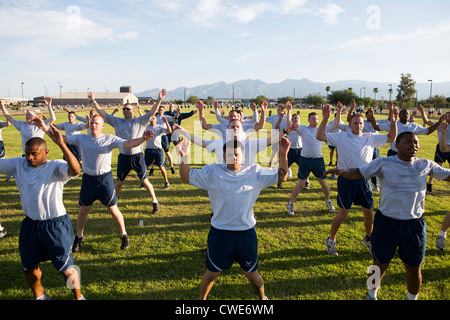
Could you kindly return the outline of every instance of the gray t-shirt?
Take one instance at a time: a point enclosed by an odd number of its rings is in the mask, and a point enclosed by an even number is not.
[[[416,219],[421,217],[424,212],[427,177],[429,175],[438,180],[444,180],[450,175],[450,171],[427,159],[419,159],[415,158],[412,162],[401,161],[397,156],[377,158],[368,164],[359,168],[362,175],[367,178],[377,176],[380,181],[380,199],[379,210],[385,215],[391,218],[401,220]]]
[[[115,135],[123,139],[128,140],[142,137],[151,116],[151,113],[147,113],[142,116],[136,118],[128,119],[116,117],[108,114],[106,116],[106,123],[110,124],[115,130]],[[143,151],[143,144],[138,146],[133,148],[127,149],[120,147],[119,148],[120,153],[127,155],[132,155]]]
[[[25,121],[17,120],[13,118],[11,122],[15,128],[19,131],[21,135],[22,145],[23,154],[25,154],[25,145],[28,140],[32,138],[37,137],[44,138],[45,132],[33,124],[29,124]],[[48,126],[51,121],[50,119],[47,119],[44,123]]]
[[[83,134],[79,134],[66,137],[69,143],[78,146],[80,150],[82,159],[83,159],[82,164],[83,172],[92,176],[97,176],[111,171],[111,158],[113,149],[118,148],[122,148],[126,140],[113,135],[107,135],[103,134],[97,138]]]

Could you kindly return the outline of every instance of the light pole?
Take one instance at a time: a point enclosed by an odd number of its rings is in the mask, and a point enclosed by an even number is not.
[[[430,81],[430,100],[431,102],[432,92],[432,84],[433,80],[428,80],[429,83]]]
[[[60,104],[62,107],[62,90],[61,90],[63,86],[61,86],[60,82],[58,82],[59,86],[60,96]]]
[[[393,91],[392,86],[392,84],[389,84],[390,87],[389,92],[389,101],[391,101],[391,96]]]
[[[24,87],[23,89],[24,85],[24,82],[21,82],[21,86],[22,98],[22,102],[24,102]]]

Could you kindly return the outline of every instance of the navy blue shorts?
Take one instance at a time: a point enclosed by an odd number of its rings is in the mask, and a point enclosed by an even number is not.
[[[440,151],[439,144],[437,144],[434,159],[434,161],[438,163],[442,163],[442,164],[446,162],[446,161],[450,163],[450,152],[446,152],[446,153]]]
[[[25,271],[29,270],[36,266],[41,262],[51,260],[55,268],[60,272],[65,270],[74,265],[72,253],[72,249],[74,234],[73,232],[72,221],[68,215],[64,215],[56,218],[42,221],[36,221],[26,217],[21,223],[19,239],[19,248],[22,266]]]
[[[144,159],[144,156],[142,152],[132,155],[127,155],[119,153],[118,157],[117,170],[117,181],[124,181],[127,176],[132,168],[136,172],[139,179],[144,180],[147,176],[147,171]]]
[[[206,266],[209,271],[216,272],[230,269],[234,261],[237,261],[245,272],[252,272],[258,270],[258,250],[257,237],[255,228],[243,231],[230,231],[217,229],[211,226],[208,236],[207,247]]]
[[[353,204],[362,206],[363,208],[372,209],[373,207],[373,196],[370,179],[366,178],[354,180],[349,180],[339,176],[337,182],[338,193],[337,198],[337,203],[340,208],[346,209],[350,209]]]
[[[152,149],[146,148],[145,151],[145,164],[147,167],[153,164],[157,166],[162,167],[164,163],[164,153],[162,149]]]
[[[164,133],[161,137],[161,143],[162,149],[165,151],[163,152],[168,152],[169,150],[170,143],[167,135],[165,134]]]
[[[290,167],[293,163],[297,163],[298,166],[299,164],[299,160],[301,153],[302,148],[290,148],[287,156],[288,160],[288,167]]]
[[[79,198],[79,206],[91,206],[97,199],[104,205],[108,207],[113,206],[117,203],[117,199],[113,177],[112,172],[108,172],[104,174],[97,176],[91,176],[84,173],[82,177],[82,180]]]
[[[78,161],[81,161],[81,154],[79,149],[78,146],[74,145],[72,145],[68,144],[67,146],[68,148],[72,153]],[[66,160],[65,156],[63,156],[63,159]]]
[[[306,180],[311,172],[312,172],[315,177],[319,179],[325,179],[326,177],[324,174],[325,170],[326,170],[324,161],[323,157],[319,158],[307,158],[300,156],[299,161],[299,165],[298,178],[304,180]]]
[[[405,220],[399,220],[390,218],[384,215],[378,210],[375,215],[373,229],[370,240],[372,247],[372,253],[374,258],[378,263],[383,264],[389,263],[394,256],[397,249],[400,259],[405,263],[413,267],[420,267],[423,263],[425,257],[427,232],[426,231],[426,224],[424,218]]]

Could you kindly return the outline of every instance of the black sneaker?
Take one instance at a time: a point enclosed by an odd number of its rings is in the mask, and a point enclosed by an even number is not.
[[[159,213],[160,209],[160,205],[158,201],[157,203],[152,203],[153,207],[153,209],[151,213],[152,214],[154,214]]]
[[[175,174],[175,170],[174,167],[171,167],[171,170],[172,174]]]
[[[166,183],[165,184],[163,189],[165,190],[168,190],[170,185],[168,182]]]
[[[72,250],[72,252],[79,252],[79,251],[81,247],[81,243],[83,243],[85,239],[85,237],[83,236],[81,237],[75,236],[73,245]]]
[[[282,183],[277,183],[277,188],[279,189],[283,189]]]
[[[427,183],[427,192],[431,193],[432,191],[432,184]]]
[[[154,168],[151,168],[149,172],[149,176],[153,176],[154,174]]]
[[[121,245],[121,249],[124,250],[128,249],[130,245],[130,241],[128,235],[126,234],[122,236],[121,237],[122,243]]]

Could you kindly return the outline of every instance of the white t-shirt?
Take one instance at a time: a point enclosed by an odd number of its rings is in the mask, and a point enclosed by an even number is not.
[[[418,123],[410,123],[404,124],[399,121],[397,121],[397,135],[399,135],[404,132],[412,132],[416,134],[417,135],[427,135],[428,133],[428,128],[422,126],[417,124]],[[379,123],[379,127],[381,131],[389,131],[390,129],[390,121],[386,122]],[[398,151],[395,145],[396,143],[395,141],[390,143],[390,149],[396,152]]]
[[[238,172],[229,171],[225,165],[213,164],[204,166],[202,169],[191,169],[189,175],[189,183],[197,187],[207,190],[209,197],[213,213],[211,224],[214,228],[224,230],[241,231],[250,229],[254,227],[256,223],[253,211],[253,206],[261,190],[276,183],[278,179],[278,169],[262,167],[257,164],[253,164],[248,166],[243,166]]]
[[[267,139],[243,139],[239,141],[244,145],[244,151],[245,159],[243,163],[245,165],[251,164],[256,162],[256,157],[259,152],[266,150],[267,146]],[[210,153],[214,152],[217,159],[217,163],[221,164],[225,164],[223,156],[223,145],[230,140],[218,139],[210,140],[205,141],[206,146],[206,150]]]
[[[153,138],[146,141],[146,148],[153,149],[162,149],[161,138],[161,136],[167,131],[167,127],[164,122],[163,124],[157,124],[153,127],[149,124],[146,128],[146,130],[152,130],[154,134]]]
[[[126,140],[113,135],[107,135],[103,134],[97,138],[83,134],[66,136],[69,143],[78,146],[80,150],[82,159],[83,159],[82,164],[83,172],[92,176],[97,176],[111,171],[111,158],[113,149],[123,147]]]
[[[106,123],[110,124],[115,130],[115,135],[123,139],[128,140],[142,137],[151,116],[150,112],[139,117],[130,119],[121,118],[106,114]],[[121,154],[129,155],[133,155],[142,152],[143,148],[143,144],[133,148],[127,149],[120,147],[119,150]]]
[[[20,132],[21,136],[23,154],[25,154],[25,145],[28,140],[34,137],[37,137],[44,138],[45,132],[33,124],[29,124],[25,121],[17,120],[13,118],[11,122],[16,129]],[[51,121],[52,120],[48,119],[43,122],[48,126]]]
[[[379,210],[385,215],[391,218],[400,220],[415,219],[420,218],[424,212],[427,177],[429,175],[438,180],[444,180],[450,175],[450,171],[427,159],[419,159],[415,158],[412,162],[406,162],[399,159],[397,155],[389,157],[381,157],[374,160],[359,169],[362,175],[367,178],[376,176],[379,177],[381,186],[380,191],[380,199]]]
[[[342,169],[355,168],[360,167],[370,162],[373,158],[373,152],[374,148],[384,145],[387,141],[387,135],[376,134],[374,133],[365,132],[358,136],[350,132],[346,132],[342,131],[337,133],[326,133],[327,144],[333,146],[337,147],[338,159],[337,168]]]
[[[295,131],[292,131],[285,137],[289,140],[291,149],[298,149],[302,148],[303,145],[301,136]]]
[[[272,129],[276,129],[276,124],[277,124],[279,119],[279,115],[277,114],[275,114],[268,117],[266,117],[266,122],[268,122],[272,125]],[[279,130],[282,130],[287,127],[287,119],[286,114],[281,121]]]
[[[212,124],[212,129],[209,131],[212,131],[219,135],[219,139],[224,139],[228,140],[232,138],[231,137],[229,129],[229,124]],[[242,123],[242,127],[245,136],[249,136],[251,133],[255,131],[254,128],[255,124],[248,124]]]
[[[316,138],[318,127],[314,128],[304,125],[300,125],[296,132],[301,136],[303,145],[301,153],[301,156],[307,158],[322,158],[322,141],[317,140]]]
[[[0,173],[14,176],[20,195],[23,211],[31,220],[46,220],[58,217],[66,214],[66,210],[63,203],[63,188],[65,183],[71,179],[68,175],[68,166],[66,162],[61,160],[48,161],[37,168],[29,166],[25,158],[20,156],[20,158],[0,159]]]
[[[254,112],[252,117],[245,116],[244,114],[244,118],[251,118],[251,120],[241,120],[242,124],[246,124],[253,125],[257,122],[258,122],[258,114],[256,111]],[[224,124],[229,125],[229,121],[228,119],[224,119],[220,113],[221,112],[217,109],[215,109],[215,112],[216,118],[220,124]]]

